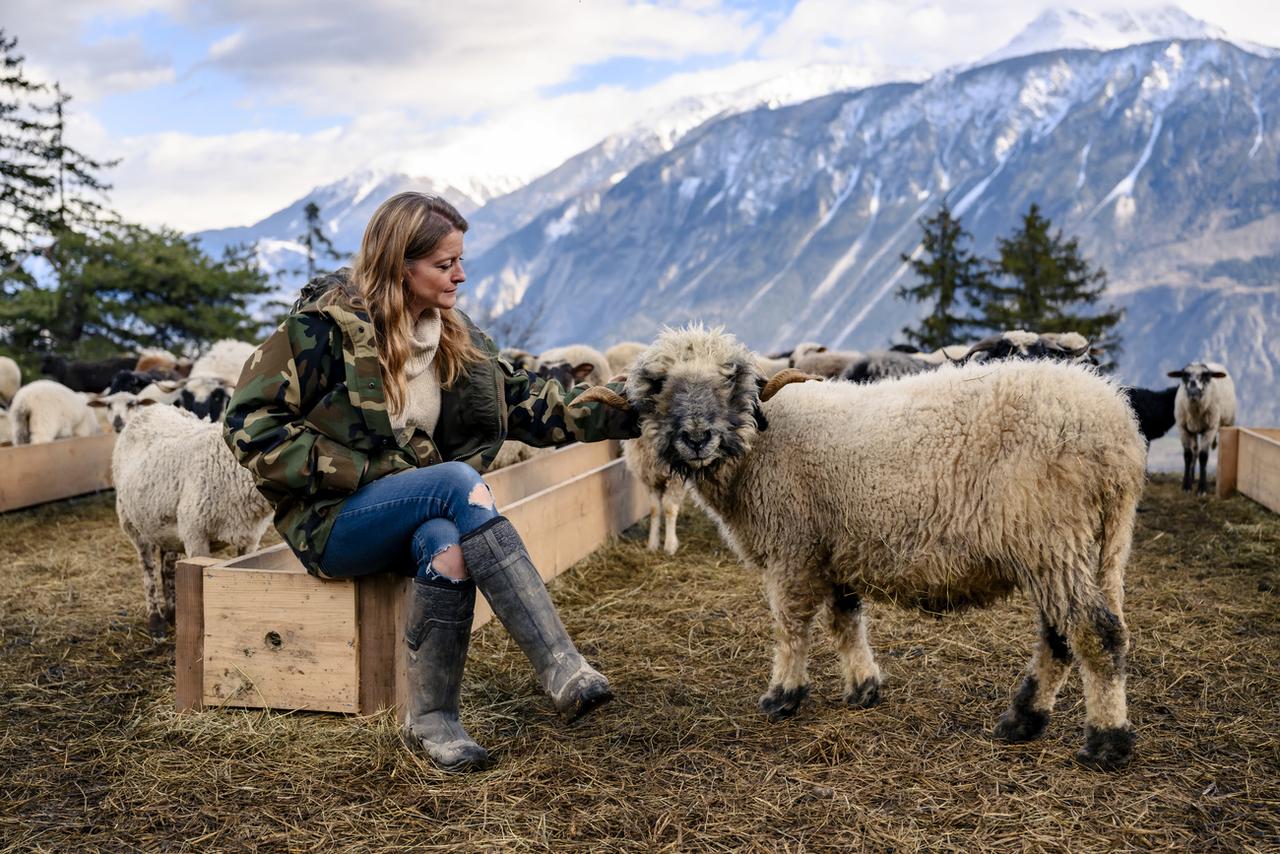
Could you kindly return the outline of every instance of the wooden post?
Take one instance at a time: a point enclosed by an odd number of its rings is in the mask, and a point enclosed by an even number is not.
[[[1220,498],[1227,498],[1236,491],[1237,485],[1238,458],[1239,448],[1239,429],[1234,427],[1227,427],[1220,430],[1216,482],[1216,495]]]
[[[359,708],[361,713],[368,714],[397,704],[396,692],[400,653],[403,644],[400,640],[402,602],[413,579],[385,573],[360,578],[357,584],[357,602],[360,643],[359,650]],[[387,667],[389,661],[397,661],[397,667]]]
[[[175,701],[177,712],[199,711],[202,707],[203,687],[204,606],[203,597],[203,573],[205,568],[219,563],[217,559],[209,557],[196,557],[177,562],[175,580]]]

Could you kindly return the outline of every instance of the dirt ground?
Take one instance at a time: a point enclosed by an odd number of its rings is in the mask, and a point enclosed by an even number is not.
[[[147,638],[137,558],[115,525],[112,495],[98,495],[0,517],[0,851],[188,850],[925,851],[1280,850],[1280,518],[1243,498],[1196,500],[1162,476],[1147,489],[1128,577],[1131,715],[1140,738],[1135,763],[1117,774],[1095,774],[1072,764],[1084,721],[1078,677],[1071,677],[1045,738],[1025,746],[994,743],[988,731],[1010,696],[1033,641],[1034,616],[1020,598],[990,610],[937,619],[873,604],[868,609],[870,639],[889,680],[882,706],[863,712],[842,707],[834,654],[820,632],[812,663],[814,696],[795,719],[770,725],[755,710],[770,662],[770,625],[758,578],[740,568],[701,512],[689,506],[681,519],[682,551],[673,558],[645,551],[638,530],[586,560],[552,587],[569,629],[616,688],[616,702],[572,728],[560,724],[536,689],[530,668],[497,623],[483,629],[473,643],[464,697],[464,724],[500,759],[494,770],[470,776],[446,776],[400,748],[391,718],[224,710],[181,717],[173,712],[173,644]]]

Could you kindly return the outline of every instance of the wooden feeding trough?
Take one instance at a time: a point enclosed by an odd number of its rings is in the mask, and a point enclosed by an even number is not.
[[[180,711],[221,706],[369,713],[399,704],[404,683],[403,604],[410,579],[383,574],[352,580],[321,580],[310,576],[283,543],[230,561],[202,558],[177,564],[176,703]],[[519,530],[545,581],[555,577],[648,513],[647,491],[625,468],[616,441],[573,446],[485,475],[498,507]],[[474,632],[493,617],[482,597],[477,597]]]
[[[0,447],[0,513],[111,488],[111,458],[116,436],[113,432],[96,436],[66,439],[45,443]]]
[[[1217,475],[1217,493],[1219,497],[1226,497],[1237,491],[1280,514],[1280,428],[1223,428],[1220,433],[1220,442]]]

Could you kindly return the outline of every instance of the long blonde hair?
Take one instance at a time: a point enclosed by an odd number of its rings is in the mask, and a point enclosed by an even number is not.
[[[407,393],[403,369],[410,354],[414,319],[409,313],[406,264],[430,255],[444,237],[455,231],[466,232],[469,224],[450,203],[438,196],[417,192],[404,192],[391,197],[379,206],[367,225],[354,266],[354,282],[373,324],[388,406],[391,411],[399,411],[404,405]],[[441,337],[433,365],[442,388],[449,389],[468,365],[482,360],[486,356],[472,341],[464,322],[452,309],[441,309]]]

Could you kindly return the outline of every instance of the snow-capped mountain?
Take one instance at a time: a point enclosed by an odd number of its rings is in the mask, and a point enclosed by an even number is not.
[[[516,315],[542,317],[526,345],[544,347],[582,339],[598,344],[651,337],[662,326],[695,318],[726,325],[754,347],[766,350],[807,338],[842,347],[883,347],[922,310],[893,296],[908,273],[899,256],[917,251],[920,220],[946,199],[987,255],[1033,201],[1111,275],[1109,298],[1126,309],[1121,376],[1144,386],[1164,387],[1166,371],[1203,356],[1228,363],[1240,390],[1243,422],[1280,420],[1280,249],[1280,130],[1273,112],[1280,103],[1280,62],[1218,40],[1155,42],[1108,52],[1059,50],[938,76],[922,84],[898,83],[831,95],[776,110],[757,110],[708,121],[613,184],[550,208],[475,260],[470,267],[473,306],[484,312],[480,297],[517,289],[525,294]]]
[[[285,208],[250,226],[210,230],[196,234],[204,251],[214,257],[219,257],[226,246],[243,243],[257,243],[259,264],[270,275],[305,267],[305,250],[298,241],[306,229],[304,210],[309,201],[319,206],[324,231],[345,259],[358,248],[364,229],[376,207],[390,195],[407,190],[419,190],[443,195],[465,215],[475,210],[489,198],[483,194],[496,192],[482,185],[468,185],[466,192],[455,186],[392,171],[365,169],[332,184],[316,188]],[[296,288],[296,278],[287,278],[283,286],[287,291]],[[334,262],[320,258],[320,266],[335,266]]]
[[[1084,49],[1109,50],[1156,41],[1204,39],[1227,39],[1223,30],[1190,15],[1177,6],[1169,5],[1157,8],[1134,10],[1114,10],[1092,13],[1066,8],[1050,8],[1039,15],[1004,47],[975,64],[984,65],[1015,57],[1062,49]]]

